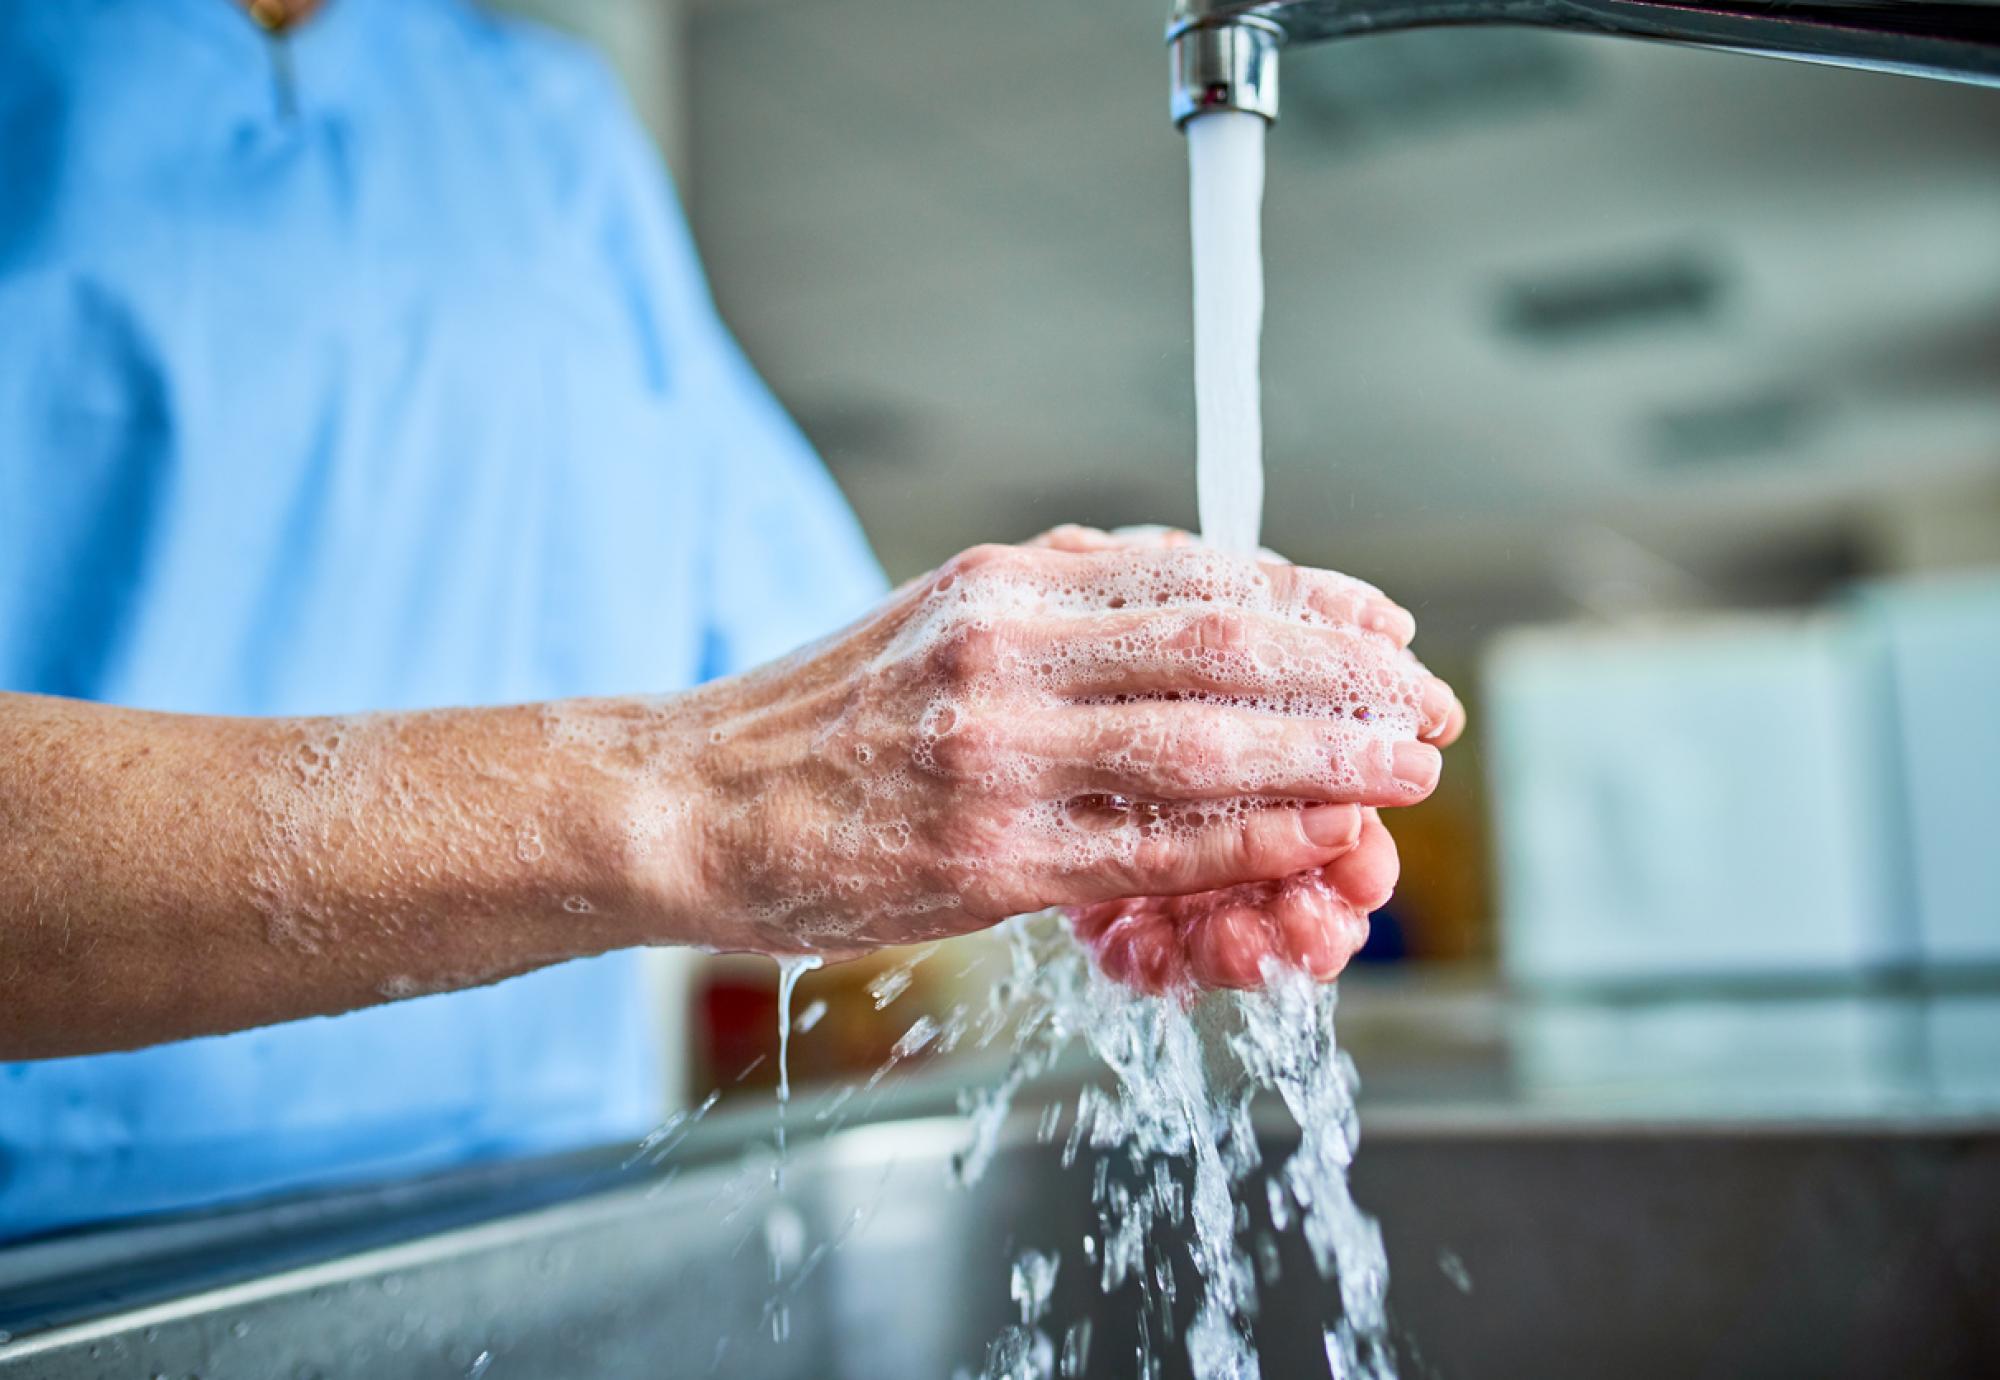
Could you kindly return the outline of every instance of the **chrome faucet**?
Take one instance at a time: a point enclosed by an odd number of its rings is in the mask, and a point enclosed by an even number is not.
[[[1274,121],[1278,109],[1277,54],[1280,47],[1395,29],[1462,24],[1514,24],[1616,35],[2000,87],[2000,0],[1176,0],[1167,33],[1172,59],[1172,114],[1177,126],[1193,116],[1215,110],[1249,111]]]

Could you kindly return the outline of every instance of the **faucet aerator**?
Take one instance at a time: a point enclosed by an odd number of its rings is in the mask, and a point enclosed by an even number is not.
[[[1510,24],[1623,36],[1810,62],[2000,87],[2000,0],[1660,0],[1176,0],[1166,32],[1171,53],[1171,113],[1176,126],[1211,110],[1236,110],[1277,118],[1277,49],[1359,34],[1441,25]]]

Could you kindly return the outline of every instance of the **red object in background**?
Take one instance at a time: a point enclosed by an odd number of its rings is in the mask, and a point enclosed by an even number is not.
[[[891,953],[803,973],[793,999],[794,1036],[789,1049],[792,1085],[865,1078],[890,1060],[896,1042],[918,1018],[939,1018],[939,1003],[927,993],[935,975],[916,970],[904,995],[878,1006],[869,983],[899,956]],[[777,970],[769,960],[730,956],[707,958],[697,965],[691,1007],[694,1086],[699,1090],[771,1087],[777,1079]],[[810,1011],[809,1030],[796,1025]]]
[[[777,995],[774,982],[759,983],[754,979],[726,973],[707,972],[699,994],[700,1040],[707,1068],[719,1082],[740,1078],[761,1055],[766,1055],[776,1041]],[[776,1082],[776,1070],[767,1065],[756,1068],[744,1082]]]

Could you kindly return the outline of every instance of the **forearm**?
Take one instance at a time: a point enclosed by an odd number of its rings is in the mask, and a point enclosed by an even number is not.
[[[387,999],[487,982],[544,964],[631,944],[684,938],[674,902],[675,851],[684,841],[669,824],[649,823],[647,886],[634,886],[632,765],[562,731],[562,712],[535,706],[330,719],[254,720],[155,714],[31,696],[0,694],[0,1059],[111,1050],[353,1008]],[[671,753],[653,752],[645,763],[648,805],[658,817],[676,785]]]

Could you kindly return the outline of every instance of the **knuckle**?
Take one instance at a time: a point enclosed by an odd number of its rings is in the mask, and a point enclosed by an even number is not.
[[[1250,619],[1238,611],[1218,610],[1199,615],[1188,630],[1187,639],[1194,649],[1205,651],[1240,651],[1248,644],[1250,635]]]
[[[1255,810],[1244,817],[1238,839],[1246,876],[1262,876],[1280,868],[1287,868],[1311,846],[1303,826],[1298,821],[1298,810],[1279,810]]]
[[[1269,588],[1269,593],[1274,600],[1282,605],[1310,590],[1309,573],[1302,568],[1288,563],[1266,561],[1260,562],[1260,571]]]
[[[1184,858],[1183,845],[1174,839],[1163,837],[1141,838],[1133,852],[1129,869],[1132,881],[1141,885],[1169,876],[1179,868]]]
[[[1223,764],[1226,748],[1223,734],[1205,718],[1198,717],[1178,726],[1171,734],[1166,751],[1162,753],[1159,768],[1168,782],[1177,787],[1196,787],[1213,775]]]
[[[962,626],[939,641],[934,652],[934,668],[949,683],[960,686],[971,684],[991,675],[998,666],[1001,638],[997,630],[989,626]]]
[[[1023,908],[1019,894],[1010,886],[997,878],[980,878],[958,884],[959,908],[978,918],[1002,918],[1019,912]]]
[[[1069,523],[1054,527],[1035,539],[1030,545],[1036,548],[1076,553],[1098,550],[1110,544],[1110,537],[1099,529],[1079,524]]]
[[[1360,627],[1363,616],[1363,602],[1351,593],[1335,588],[1314,590],[1308,601],[1308,607],[1324,620],[1345,630]]]
[[[1230,844],[1235,862],[1242,875],[1250,875],[1269,859],[1275,841],[1262,825],[1261,812],[1253,812],[1240,817],[1231,833]]]
[[[976,780],[990,773],[997,759],[998,735],[992,728],[978,721],[967,721],[936,742],[930,753],[939,770],[948,777],[964,781]]]
[[[1360,622],[1368,600],[1368,587],[1358,580],[1333,572],[1302,567],[1293,567],[1294,602],[1334,624],[1354,625]]]
[[[1019,548],[997,543],[981,543],[962,552],[949,563],[949,567],[957,573],[970,574],[1010,566],[1019,559]]]

